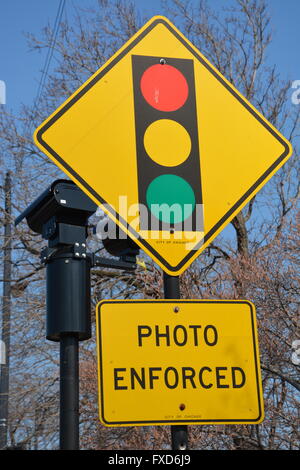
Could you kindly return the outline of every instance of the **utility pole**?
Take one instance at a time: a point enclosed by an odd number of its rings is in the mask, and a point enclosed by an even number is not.
[[[3,289],[2,312],[2,324],[0,366],[1,370],[0,381],[0,450],[7,447],[8,410],[9,384],[9,370],[10,348],[10,328],[11,306],[11,253],[12,249],[11,232],[11,174],[9,170],[6,174],[4,189],[5,199],[4,234],[4,245],[3,252],[4,256],[3,265]]]

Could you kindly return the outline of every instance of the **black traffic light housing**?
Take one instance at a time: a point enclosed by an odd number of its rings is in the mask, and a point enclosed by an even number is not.
[[[147,196],[148,189],[154,180],[158,182],[160,177],[167,176],[174,181],[182,181],[193,191],[195,207],[202,204],[202,196],[198,131],[193,61],[189,59],[167,58],[133,55],[132,60],[135,120],[138,178],[139,203],[149,208],[147,220],[141,219],[141,229],[149,229],[151,222],[151,210]],[[167,119],[183,127],[189,136],[191,145],[190,153],[184,161],[178,165],[165,166],[153,160],[147,152],[144,139],[147,128],[154,122],[159,123]],[[182,221],[175,223],[160,220],[159,230],[182,230]],[[170,102],[160,106],[159,101],[161,96],[168,93],[167,86],[174,88],[173,98],[175,103]],[[163,67],[171,72],[169,82],[161,84],[164,90],[159,89],[160,85],[159,70],[163,71]],[[196,212],[195,208],[189,217],[189,225],[192,231],[202,230],[202,226],[197,228]],[[143,88],[143,80],[147,73],[149,75],[150,91],[146,97]],[[184,87],[182,100],[180,102],[180,87]],[[175,81],[179,78],[178,89],[176,83],[172,83],[172,72]],[[152,69],[155,73],[153,79],[150,76]],[[158,199],[162,196],[163,189],[162,187]],[[177,197],[180,203],[180,193]],[[166,146],[166,142],[161,143]]]

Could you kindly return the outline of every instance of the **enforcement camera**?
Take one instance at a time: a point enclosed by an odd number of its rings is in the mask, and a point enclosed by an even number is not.
[[[55,217],[56,223],[67,224],[78,226],[87,226],[87,220],[97,209],[97,205],[73,182],[69,180],[60,179],[55,181],[30,205],[16,218],[15,225],[17,225],[25,218],[28,225],[34,232],[44,235],[43,227],[48,223],[51,218]]]

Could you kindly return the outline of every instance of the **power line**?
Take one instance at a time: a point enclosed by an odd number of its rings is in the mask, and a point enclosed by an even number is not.
[[[42,74],[39,84],[38,88],[37,95],[34,102],[34,107],[31,120],[29,124],[29,130],[30,130],[35,113],[42,95],[49,69],[54,50],[56,43],[57,37],[61,22],[62,16],[65,6],[65,0],[60,0],[60,1],[56,17],[52,35],[51,40]]]
[[[63,13],[65,6],[65,0],[60,0],[56,16],[51,39],[49,48],[47,54],[41,78],[39,83],[36,97],[34,101],[32,113],[28,123],[25,125],[24,132],[24,136],[31,132],[33,121],[37,111],[38,107],[43,91],[48,73],[56,42],[58,33],[60,26]],[[21,171],[23,164],[24,151],[20,150],[17,160],[17,171]]]

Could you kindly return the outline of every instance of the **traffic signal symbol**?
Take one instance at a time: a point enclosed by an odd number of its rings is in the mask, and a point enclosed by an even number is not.
[[[288,159],[292,153],[291,145],[252,105],[181,33],[167,18],[154,17],[37,128],[34,136],[36,145],[90,197],[128,235],[165,271],[171,275],[180,275],[213,240]],[[150,202],[158,227],[145,230],[137,211],[141,202],[147,208]],[[202,211],[197,209],[200,201],[205,209],[203,229],[195,231],[185,227],[182,232],[175,222],[181,220],[194,222],[196,213],[203,217]],[[158,202],[172,203],[180,198],[179,213],[162,214]],[[176,226],[173,235],[168,224],[162,221],[168,220]],[[182,206],[187,206],[191,213],[181,214]],[[159,70],[161,79],[158,83],[156,75]]]
[[[147,217],[141,217],[140,224],[142,230],[152,230],[154,220],[156,230],[158,224],[159,230],[182,231],[184,228],[191,231],[202,231],[202,216],[197,218],[197,211],[202,210],[202,200],[199,147],[197,117],[195,99],[195,90],[193,61],[189,59],[166,58],[132,55],[136,139],[139,204],[147,208]]]
[[[160,59],[159,64],[152,65],[145,70],[141,78],[140,84],[142,95],[149,104],[151,106],[160,111],[168,112],[169,111],[175,111],[183,106],[188,96],[188,84],[183,74],[175,67],[166,63],[165,59]]]

